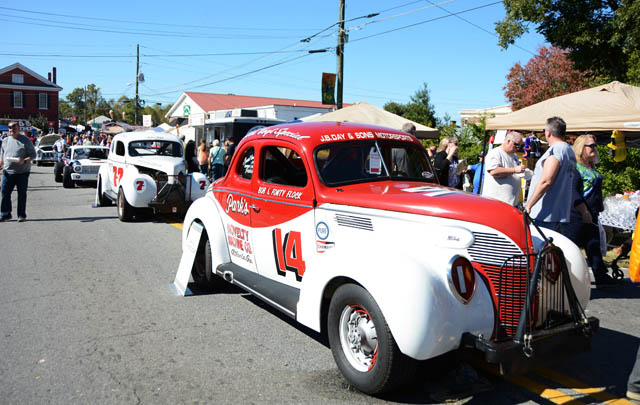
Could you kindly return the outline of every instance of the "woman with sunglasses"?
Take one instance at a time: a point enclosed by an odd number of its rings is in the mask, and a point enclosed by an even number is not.
[[[588,263],[592,269],[597,287],[605,285],[617,284],[617,282],[607,274],[607,269],[603,260],[600,248],[600,235],[598,227],[598,216],[604,209],[602,191],[602,175],[594,168],[597,161],[596,138],[592,135],[587,134],[579,136],[574,142],[573,147],[577,162],[577,170],[580,176],[577,186],[582,197],[582,201],[591,218],[585,221],[585,215],[574,208],[571,217],[571,221],[567,226],[567,236],[579,246],[585,249]]]

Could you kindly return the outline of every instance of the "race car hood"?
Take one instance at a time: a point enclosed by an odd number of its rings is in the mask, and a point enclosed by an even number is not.
[[[511,205],[492,199],[429,183],[415,182],[383,181],[343,186],[332,188],[325,188],[318,200],[319,203],[329,203],[432,216],[452,219],[482,224],[500,231],[520,245],[524,243],[525,237],[522,213]]]
[[[156,170],[163,172],[169,175],[176,175],[180,173],[186,174],[185,162],[182,158],[161,156],[146,156],[144,157],[138,157],[130,159],[129,163],[138,166],[140,166]]]
[[[105,159],[92,159],[87,158],[83,159],[79,159],[73,160],[78,162],[82,165],[97,165],[106,163],[108,161]]]
[[[60,137],[61,136],[56,135],[47,135],[42,137],[38,140],[38,144],[37,147],[42,148],[46,148],[47,146],[50,150],[52,146]]]

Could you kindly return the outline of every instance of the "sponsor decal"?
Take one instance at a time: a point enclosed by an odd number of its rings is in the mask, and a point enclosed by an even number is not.
[[[249,213],[247,202],[244,197],[241,197],[240,200],[235,200],[233,194],[228,194],[226,201],[227,205],[225,212],[229,215],[229,212],[235,212],[245,216]]]
[[[291,231],[286,233],[283,240],[282,231],[280,228],[275,228],[272,232],[273,244],[276,268],[278,274],[286,278],[286,271],[290,271],[294,273],[297,281],[301,281],[306,269],[306,264],[302,257],[301,233],[297,231]]]
[[[335,246],[335,242],[329,242],[318,240],[316,240],[316,243],[317,253],[323,253],[331,249]]]
[[[421,193],[426,196],[435,197],[447,195],[456,193],[455,191],[447,190],[431,186],[422,186],[418,187],[402,189],[405,192],[417,193]]]
[[[226,228],[227,234],[227,242],[231,255],[242,260],[252,264],[253,262],[252,257],[252,250],[249,230],[243,228],[232,224],[227,224]]]
[[[287,190],[279,188],[263,187],[258,187],[258,194],[269,196],[284,198],[298,200],[300,200],[302,196],[302,191],[297,191]]]
[[[325,134],[320,137],[320,142],[330,142],[350,140],[356,140],[379,139],[413,142],[413,138],[409,135],[383,132],[375,132],[366,131],[362,132]]]
[[[329,229],[328,225],[324,222],[319,222],[316,226],[316,234],[318,238],[322,240],[326,240],[328,237],[330,232]]]
[[[381,132],[376,132],[375,134],[378,139],[395,140],[411,142],[413,141],[412,137],[408,135],[402,134],[391,133]]]
[[[254,133],[258,136],[274,135],[276,137],[287,137],[292,138],[296,140],[300,140],[309,138],[309,136],[303,136],[298,133],[289,131],[289,128],[263,128]]]

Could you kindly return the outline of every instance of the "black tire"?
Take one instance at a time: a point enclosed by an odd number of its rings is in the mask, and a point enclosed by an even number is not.
[[[36,166],[38,167],[42,166],[42,164],[40,160],[39,160],[37,161],[36,162]]]
[[[211,246],[206,232],[203,232],[199,245],[192,270],[192,276],[197,286],[207,290],[214,290],[220,288],[223,282],[222,278],[219,277],[213,273],[212,263]]]
[[[104,192],[102,189],[102,183],[100,177],[98,180],[97,187],[98,199],[100,206],[110,206],[112,205],[112,201],[110,198],[106,197]]]
[[[128,203],[125,196],[122,188],[120,188],[118,194],[117,208],[120,221],[125,222],[132,222],[135,215],[135,208]]]
[[[63,170],[63,176],[62,174],[63,179],[62,180],[64,189],[65,188],[74,188],[75,184],[73,180],[71,178],[71,167],[69,166],[65,166]]]
[[[54,166],[54,178],[55,182],[60,183],[63,181],[63,174],[62,176],[63,164],[60,162],[56,162]]]
[[[411,382],[417,362],[401,353],[379,307],[371,295],[363,288],[354,284],[344,284],[336,290],[330,302],[327,325],[329,342],[335,360],[341,372],[347,381],[362,392],[369,394],[377,394],[393,390],[401,385]],[[347,336],[357,334],[357,348],[350,344]],[[351,329],[355,323],[357,328]]]

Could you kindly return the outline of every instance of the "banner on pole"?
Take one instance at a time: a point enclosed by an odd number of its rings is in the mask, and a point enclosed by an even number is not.
[[[335,90],[336,74],[330,73],[322,73],[322,104],[336,104],[334,94],[335,94]]]

